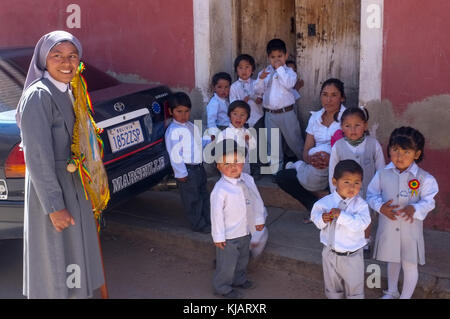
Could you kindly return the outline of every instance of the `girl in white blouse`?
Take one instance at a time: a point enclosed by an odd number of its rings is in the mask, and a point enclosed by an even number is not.
[[[434,177],[416,165],[423,159],[425,139],[422,134],[414,128],[408,127],[401,127],[394,130],[390,137],[388,148],[388,155],[392,162],[383,169],[378,171],[368,186],[367,195],[367,201],[370,207],[380,213],[376,239],[374,249],[374,258],[381,261],[387,262],[388,280],[388,289],[382,299],[392,299],[396,298],[407,299],[411,298],[418,280],[418,264],[425,264],[424,240],[423,231],[423,221],[427,215],[435,206],[434,198],[438,191],[438,185]],[[400,271],[403,267],[404,276],[402,294],[398,293],[398,282]]]

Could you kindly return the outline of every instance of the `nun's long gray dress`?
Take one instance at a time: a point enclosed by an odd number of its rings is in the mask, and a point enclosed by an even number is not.
[[[85,197],[79,175],[67,172],[66,163],[71,154],[72,131],[75,119],[69,93],[60,91],[47,78],[42,78],[31,85],[24,93],[19,104],[19,110],[21,117],[21,131],[26,164],[25,191],[24,239],[23,292],[29,298],[84,298],[91,297],[94,289],[99,288],[104,282],[103,272],[95,222],[90,202]],[[66,208],[75,220],[75,226],[70,226],[61,232],[56,231],[49,217],[49,213],[60,210]]]

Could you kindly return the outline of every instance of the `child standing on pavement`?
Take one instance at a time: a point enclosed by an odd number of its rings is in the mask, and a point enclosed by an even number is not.
[[[230,122],[227,114],[228,110],[229,102],[229,97],[231,82],[232,82],[231,77],[228,73],[224,72],[219,72],[214,75],[212,79],[212,83],[214,94],[207,106],[207,128],[213,142],[219,132],[229,126]]]
[[[255,285],[247,278],[246,269],[249,261],[250,233],[263,231],[265,222],[265,209],[261,197],[252,177],[242,172],[245,155],[234,140],[226,139],[216,144],[215,153],[218,168],[222,176],[216,184],[211,194],[211,211],[212,233],[213,240],[216,247],[216,268],[213,279],[214,293],[227,298],[241,298],[242,294],[233,288],[251,289]]]
[[[359,164],[353,160],[343,160],[338,163],[334,170],[332,182],[336,189],[333,193],[322,198],[314,204],[311,213],[311,220],[320,230],[320,240],[324,247],[322,253],[322,262],[324,275],[325,293],[328,299],[340,299],[344,298],[359,299],[364,298],[364,262],[362,249],[366,243],[364,235],[364,231],[370,223],[370,216],[368,204],[359,196],[363,178],[363,170]]]
[[[166,147],[174,173],[177,185],[179,189],[184,209],[193,230],[197,232],[208,233],[211,231],[209,194],[207,188],[207,182],[206,173],[202,163],[202,142],[199,128],[191,122],[189,120],[191,108],[191,102],[188,95],[182,92],[176,92],[169,97],[169,109],[170,113],[173,117],[173,121],[169,126],[165,134],[165,141]]]
[[[270,64],[258,74],[258,78],[255,85],[255,93],[263,96],[263,106],[266,112],[265,117],[265,126],[267,129],[267,138],[268,152],[270,152],[272,174],[276,174],[283,166],[282,138],[285,140],[288,146],[299,160],[302,158],[304,143],[300,128],[300,125],[294,110],[295,98],[292,91],[297,81],[297,75],[291,68],[286,66],[286,61],[288,57],[286,46],[284,42],[280,39],[273,39],[268,42],[266,50]],[[271,140],[272,129],[279,129],[280,137],[278,140],[278,145],[272,145]],[[275,156],[278,150],[278,158]]]
[[[427,215],[435,206],[434,196],[438,193],[438,186],[436,179],[417,165],[423,159],[425,141],[424,136],[416,129],[409,127],[401,127],[394,130],[391,134],[388,146],[388,155],[392,162],[384,168],[378,171],[368,186],[367,195],[367,200],[371,208],[380,213],[374,252],[374,258],[381,261],[387,262],[388,282],[388,289],[382,299],[408,299],[412,297],[418,280],[418,264],[425,265],[425,258],[423,228],[423,221]],[[398,293],[398,281],[402,267],[404,276],[402,293]]]
[[[364,173],[363,184],[361,188],[361,196],[366,199],[367,188],[375,173],[386,165],[382,149],[378,141],[373,137],[369,136],[367,131],[369,114],[366,108],[357,107],[346,108],[341,117],[341,126],[344,138],[337,140],[333,146],[331,152],[329,164],[329,181],[330,191],[334,191],[335,187],[332,182],[332,178],[335,166],[339,161],[347,159],[352,159],[359,163],[363,169]],[[363,251],[369,253],[370,244],[371,224],[365,231],[365,236],[367,243]]]

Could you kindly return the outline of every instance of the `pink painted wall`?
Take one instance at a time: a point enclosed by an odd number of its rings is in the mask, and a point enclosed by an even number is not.
[[[80,0],[48,0],[44,1],[28,0],[1,0],[0,5],[0,47],[23,46],[34,46],[42,35],[53,30],[61,29],[71,32],[80,39],[85,53],[84,58],[92,64],[103,70],[130,75],[137,75],[149,82],[162,83],[170,86],[194,88],[194,55],[193,10],[192,0],[110,0],[102,1]],[[81,29],[69,29],[66,25],[66,19],[71,14],[66,12],[67,6],[72,3],[81,6]]]
[[[411,103],[418,102],[426,104],[427,98],[441,95],[450,94],[450,43],[449,39],[450,21],[450,0],[434,0],[430,1],[416,0],[389,0],[384,2],[384,38],[382,80],[382,99],[391,101],[396,116],[401,116],[403,112],[407,111]],[[437,178],[440,189],[437,199],[437,209],[426,219],[425,226],[429,228],[433,228],[450,231],[450,146],[448,142],[446,147],[442,145],[438,148],[425,148],[425,160],[419,165]],[[416,118],[410,120],[426,127],[428,132],[434,129],[436,133],[425,137],[428,142],[437,137],[445,129],[450,134],[448,127],[433,127],[442,120],[436,115],[436,122],[425,123],[421,122],[420,113],[414,113]],[[434,112],[435,109],[425,107],[421,112]],[[440,113],[449,118],[450,110]],[[443,101],[450,101],[450,95],[447,100]]]

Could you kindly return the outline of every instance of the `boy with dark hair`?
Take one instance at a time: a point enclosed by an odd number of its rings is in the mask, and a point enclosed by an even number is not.
[[[263,106],[266,112],[265,117],[265,126],[267,129],[267,141],[271,159],[272,174],[276,174],[282,168],[284,155],[282,151],[281,138],[282,136],[289,147],[300,161],[302,158],[304,143],[300,128],[299,122],[295,113],[295,98],[292,91],[297,81],[297,75],[286,63],[288,56],[285,43],[280,39],[273,39],[267,43],[267,53],[270,65],[261,71],[258,75],[258,79],[255,84],[255,93],[263,96]],[[271,140],[272,128],[278,128],[280,131],[280,137],[278,141],[278,145],[272,145]],[[275,157],[275,148],[278,148],[279,158]]]
[[[216,268],[213,279],[214,293],[227,298],[241,298],[242,294],[232,288],[250,289],[254,287],[253,283],[247,279],[246,270],[248,264],[251,235],[263,231],[265,222],[265,211],[264,204],[252,177],[242,172],[245,158],[245,147],[240,147],[233,139],[226,139],[219,142],[215,147],[215,156],[217,163],[217,167],[222,176],[216,184],[211,194],[211,212],[212,234],[213,240],[216,247]]]
[[[199,128],[191,122],[189,120],[191,108],[191,102],[188,95],[182,92],[177,92],[169,96],[169,110],[174,119],[167,129],[165,137],[166,148],[169,154],[171,164],[186,214],[193,230],[197,232],[208,233],[211,231],[209,194],[207,188],[207,179],[205,170],[202,163],[202,142]]]
[[[324,275],[325,293],[329,299],[356,298],[360,299],[364,298],[364,269],[363,248],[366,244],[365,230],[371,222],[368,204],[358,195],[362,185],[363,171],[360,165],[355,160],[343,160],[338,163],[335,168],[332,181],[336,189],[333,193],[322,198],[315,203],[311,212],[311,220],[320,230],[320,240],[324,247],[322,253],[322,262]]]

